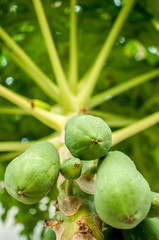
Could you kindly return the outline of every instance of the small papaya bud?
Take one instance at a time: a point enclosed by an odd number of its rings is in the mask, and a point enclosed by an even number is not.
[[[65,143],[67,147],[73,156],[81,159],[82,160],[93,160],[104,156],[108,151],[111,145],[112,141],[112,134],[110,129],[108,125],[101,118],[92,116],[93,115],[82,115],[82,114],[76,116],[72,118],[66,123],[65,130]]]
[[[30,147],[22,154],[10,162],[6,169],[5,176],[4,180],[6,189],[11,196],[20,201],[26,204],[33,204],[38,202],[42,198],[49,192],[56,181],[59,173],[60,165],[59,157],[58,153],[56,149],[52,143],[46,141],[42,141],[34,144]]]
[[[65,178],[69,180],[73,180],[79,178],[81,174],[82,168],[82,161],[80,159],[76,158],[71,158],[66,160],[62,163],[61,168],[61,173]]]

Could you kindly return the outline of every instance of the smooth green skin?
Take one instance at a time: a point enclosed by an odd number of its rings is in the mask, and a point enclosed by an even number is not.
[[[96,211],[100,218],[107,224],[115,228],[122,229],[130,229],[134,227],[142,221],[147,215],[151,205],[151,192],[149,186],[147,182],[143,177],[137,170],[134,164],[128,156],[123,153],[118,151],[109,152],[106,157],[100,160],[99,166],[97,172],[97,176],[95,190],[95,205]]]
[[[152,199],[151,202],[151,207],[149,212],[147,216],[149,218],[159,217],[159,193],[153,192],[151,192]]]
[[[141,222],[138,226],[130,230],[123,230],[122,233],[123,231],[124,240],[159,240],[159,220],[155,218],[147,218]]]
[[[66,179],[70,180],[74,180],[80,177],[82,169],[82,161],[78,158],[69,158],[71,159],[67,159],[62,163],[61,168],[61,173]]]
[[[82,160],[91,160],[103,157],[106,154],[110,148],[112,143],[112,135],[111,131],[109,127],[101,118],[92,116],[93,115],[77,115],[69,120],[66,125],[65,130],[65,143],[67,147],[73,156],[81,159]],[[94,143],[92,139],[98,140],[98,143]]]
[[[36,203],[48,193],[51,189],[57,179],[59,173],[60,165],[59,156],[57,151],[53,144],[46,141],[42,141],[34,144],[30,147],[22,154],[10,162],[6,169],[5,176],[4,180],[6,189],[11,196],[20,201],[26,204],[32,204]],[[18,194],[19,189],[23,191],[23,195]]]

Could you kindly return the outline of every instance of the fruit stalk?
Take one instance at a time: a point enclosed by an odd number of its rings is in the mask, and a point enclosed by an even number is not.
[[[72,196],[72,192],[73,180],[66,180],[66,196]]]

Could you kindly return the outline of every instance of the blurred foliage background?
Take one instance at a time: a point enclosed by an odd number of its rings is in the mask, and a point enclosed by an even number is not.
[[[158,67],[159,63],[159,1],[139,0],[123,28],[114,46],[108,61],[105,65],[95,89],[94,93],[98,93],[110,88],[141,74]],[[100,0],[79,0],[76,6],[76,12],[78,20],[78,29],[77,33],[78,43],[79,75],[81,77],[93,62],[101,48],[104,41],[109,32],[116,17],[122,6],[123,1],[119,0],[108,0],[104,1]],[[2,26],[8,33],[24,50],[50,78],[54,78],[46,49],[37,20],[31,0],[0,0],[0,21]],[[112,130],[115,130],[159,110],[159,82],[157,78],[130,90],[117,97],[108,99],[102,104],[95,108],[111,115],[106,118]],[[112,148],[120,150],[129,155],[135,163],[138,169],[148,181],[153,191],[159,191],[159,126],[157,125],[120,143]],[[24,230],[20,233],[26,235],[29,240],[31,238],[34,228],[39,220],[47,219],[49,216],[49,207],[57,195],[57,190],[50,193],[44,202],[31,206],[26,206],[10,197],[5,191],[3,182],[5,169],[9,161],[1,161],[2,152],[0,155],[0,200],[1,204],[4,209],[1,219],[5,221],[9,209],[13,206],[17,206],[19,210],[14,220],[24,224]],[[20,141],[24,142],[38,139],[52,133],[51,129],[29,115],[15,114],[2,114],[0,111],[0,141]],[[49,23],[66,75],[68,74],[69,40],[69,34],[70,22],[69,15],[70,11],[69,2],[65,0],[61,1],[48,0],[42,1]],[[13,91],[21,94],[32,99],[35,98],[43,100],[53,105],[53,102],[39,88],[13,61],[2,46],[0,53],[0,64],[1,70],[0,83]],[[9,107],[14,106],[9,102],[0,96],[0,107]],[[40,207],[43,203],[46,207]],[[40,235],[43,236],[44,230]]]

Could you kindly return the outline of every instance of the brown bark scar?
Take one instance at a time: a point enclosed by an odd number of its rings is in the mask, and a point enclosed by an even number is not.
[[[92,233],[92,231],[85,220],[79,220],[76,222],[79,226],[79,232],[82,233]]]

